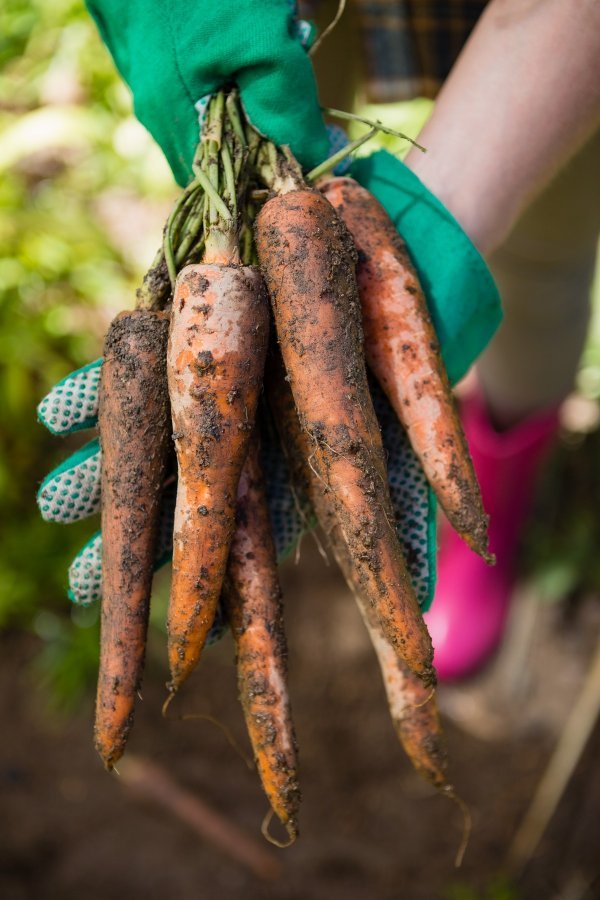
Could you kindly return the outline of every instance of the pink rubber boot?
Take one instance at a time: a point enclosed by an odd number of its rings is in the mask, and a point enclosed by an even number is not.
[[[515,579],[515,566],[521,532],[530,510],[538,467],[557,430],[558,415],[556,410],[532,417],[504,432],[496,431],[489,420],[482,397],[476,394],[463,401],[461,415],[481,489],[485,508],[490,517],[490,548],[497,558],[496,567],[487,566],[449,527],[444,530],[438,562],[438,580],[433,606],[425,616],[435,650],[434,661],[440,680],[453,680],[465,677],[482,666],[497,646],[502,636]]]

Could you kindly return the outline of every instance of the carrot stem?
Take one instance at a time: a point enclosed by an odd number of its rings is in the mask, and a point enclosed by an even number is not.
[[[210,100],[207,118],[203,129],[202,142],[208,144],[213,142],[217,145],[217,149],[220,149],[222,139],[223,121],[225,106],[225,96],[223,91],[218,91]]]
[[[205,237],[204,262],[226,263],[239,263],[237,197],[237,181],[228,138],[235,137],[234,132],[224,120],[226,107],[223,92],[209,106],[205,142],[206,152],[196,176],[206,187],[208,202],[205,207],[204,227]],[[238,157],[238,171],[241,176],[242,167],[236,145],[234,149],[234,156]]]
[[[320,177],[328,173],[355,151],[361,146],[370,140],[377,132],[377,128],[373,128],[363,136],[350,143],[310,171],[306,177],[307,182],[314,182]]]
[[[209,200],[218,211],[224,219],[231,219],[231,214],[221,197],[209,178],[201,169],[196,172],[196,178],[199,183],[207,195]]]
[[[242,147],[247,147],[248,143],[239,113],[238,98],[237,90],[229,93],[226,102],[226,110],[227,118],[239,142]]]
[[[228,145],[224,141],[221,151],[221,158],[223,166],[223,173],[225,181],[225,194],[231,205],[232,215],[235,220],[237,217],[237,201],[234,171],[230,151]]]
[[[379,132],[390,135],[409,142],[426,154],[427,149],[412,138],[404,133],[386,126],[379,120],[372,120],[368,118],[344,111],[326,107],[320,108],[323,113],[332,117],[350,121],[356,121],[369,126]]]
[[[203,249],[205,241],[202,227],[206,202],[206,197],[202,194],[198,199],[183,227],[182,231],[183,235],[177,248],[175,257],[178,270],[185,263],[192,248],[197,252]]]
[[[346,8],[346,0],[338,0],[338,8],[333,20],[328,24],[320,35],[316,39],[308,51],[308,55],[311,57],[316,54],[317,51],[321,45],[328,37],[338,24]]]
[[[174,245],[174,235],[175,225],[179,215],[188,200],[195,195],[201,186],[196,178],[186,189],[182,194],[168,218],[163,240],[163,251],[172,287],[174,287],[177,274],[177,267],[175,259]]]
[[[256,167],[258,175],[271,190],[280,195],[296,190],[302,190],[306,185],[300,168],[293,158],[288,148],[283,148],[279,151],[277,147],[269,141],[262,141],[257,151]]]
[[[170,293],[170,286],[163,247],[161,246],[157,252],[150,268],[147,272],[140,287],[136,290],[136,308],[157,311],[164,307]]]

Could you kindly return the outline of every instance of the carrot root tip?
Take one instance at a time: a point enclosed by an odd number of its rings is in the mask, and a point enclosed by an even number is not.
[[[455,790],[452,784],[448,784],[442,788],[441,792],[456,804],[461,812],[463,820],[462,836],[454,861],[455,868],[460,868],[462,864],[466,850],[469,844],[472,828],[472,818],[469,808],[466,803],[462,798]]]
[[[425,706],[432,700],[435,695],[436,690],[436,686],[434,685],[427,696],[424,700],[417,704],[411,704],[409,708],[412,710],[416,710],[421,708]]]
[[[114,745],[108,747],[104,744],[96,743],[95,748],[100,758],[105,770],[108,772],[115,770],[115,763],[119,761],[123,753],[124,743],[121,743],[121,746],[113,744]]]
[[[470,548],[474,552],[484,560],[488,565],[493,566],[496,564],[496,556],[488,550],[487,535],[484,540],[477,539],[470,535],[462,533],[462,537]]]
[[[270,807],[265,816],[261,825],[261,832],[264,838],[271,844],[281,849],[288,848],[294,844],[298,836],[298,830],[295,821],[291,819],[283,823],[288,835],[288,841],[281,841],[272,835],[269,829],[274,813],[273,809]]]
[[[171,687],[170,683],[167,684],[167,689],[169,692],[162,706],[161,712],[162,718],[167,718],[168,710],[170,705],[174,698],[176,694],[176,690]]]

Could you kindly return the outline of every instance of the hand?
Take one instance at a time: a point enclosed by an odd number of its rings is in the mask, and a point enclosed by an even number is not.
[[[435,579],[435,502],[404,431],[378,385],[373,380],[371,388],[386,447],[391,448],[388,469],[391,495],[396,514],[398,531],[417,596],[424,610],[431,604]],[[100,512],[100,450],[98,440],[94,439],[68,458],[45,478],[38,492],[37,499],[41,514],[46,521],[65,524],[81,520]],[[38,406],[38,419],[56,436],[66,436],[80,430],[93,428],[97,425],[98,389],[102,360],[98,360],[72,373],[56,385]],[[299,513],[297,501],[290,487],[290,479],[284,456],[273,434],[269,429],[262,443],[270,515],[278,558],[280,562],[292,553],[304,533],[314,526]],[[69,598],[78,605],[89,605],[101,598],[102,534],[97,531],[74,559],[69,569]],[[171,476],[165,485],[161,513],[155,568],[159,568],[171,559],[176,486],[175,477]],[[220,637],[225,627],[220,615],[211,633],[212,641]]]
[[[199,134],[198,117],[195,105],[209,94],[233,81],[237,82],[245,110],[253,125],[277,144],[288,144],[303,166],[313,167],[327,156],[328,141],[318,101],[316,85],[311,63],[303,47],[306,29],[294,19],[292,5],[286,0],[223,0],[219,2],[167,0],[88,0],[87,4],[121,74],[132,90],[136,115],[160,145],[179,184],[185,186],[191,174],[191,165]]]

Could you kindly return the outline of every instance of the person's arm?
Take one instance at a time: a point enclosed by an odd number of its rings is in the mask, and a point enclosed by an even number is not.
[[[433,113],[418,139],[429,151],[425,154],[413,148],[405,161],[431,191],[449,208],[484,255],[488,255],[501,243],[524,208],[600,124],[600,2],[596,0],[493,0],[485,11],[441,91]]]

